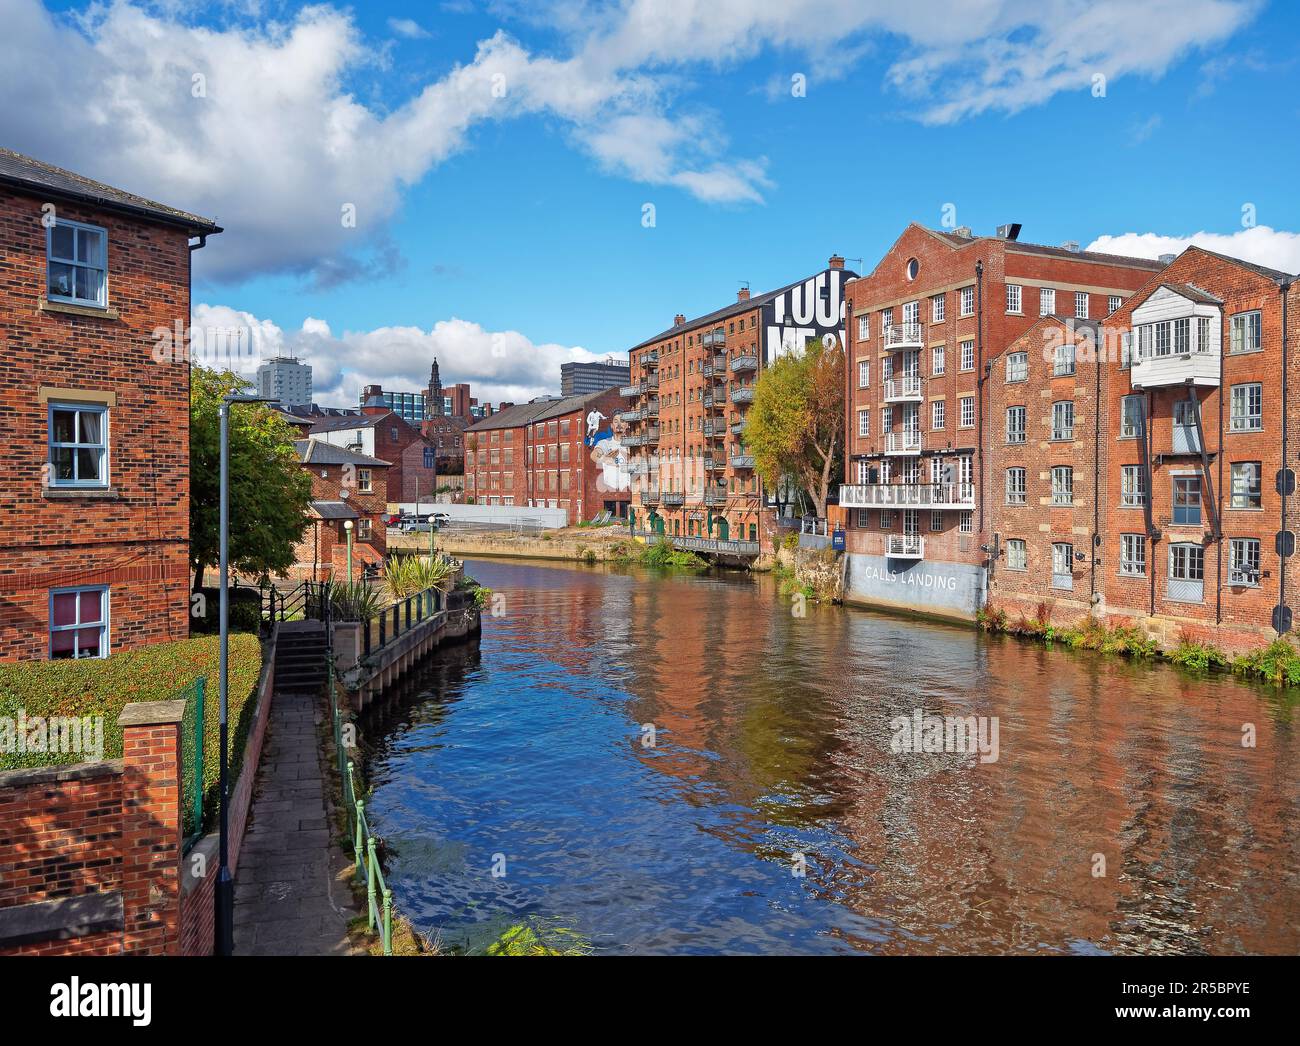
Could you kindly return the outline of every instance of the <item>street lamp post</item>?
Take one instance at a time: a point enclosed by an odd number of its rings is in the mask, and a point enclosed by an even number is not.
[[[231,406],[235,403],[269,402],[265,397],[231,393],[223,397],[219,411],[220,447],[219,546],[219,759],[220,816],[219,825],[219,867],[215,897],[216,944],[218,955],[228,956],[233,954],[233,880],[229,866],[229,850],[228,705],[228,655],[229,637],[228,614],[229,560],[229,418]]]
[[[353,520],[345,520],[343,524],[346,536],[347,570],[347,577],[349,585],[353,582]]]

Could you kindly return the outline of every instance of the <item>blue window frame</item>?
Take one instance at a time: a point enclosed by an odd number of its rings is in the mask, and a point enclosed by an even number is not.
[[[49,300],[100,308],[106,307],[106,254],[107,234],[103,227],[61,219],[47,227],[47,296]]]
[[[107,586],[51,589],[49,595],[49,655],[51,659],[105,658],[109,652],[109,590]]]
[[[1201,476],[1173,476],[1173,523],[1177,525],[1200,525],[1202,521],[1202,487]]]
[[[51,487],[102,488],[108,486],[109,470],[108,407],[92,404],[50,402],[48,417],[48,482]]]

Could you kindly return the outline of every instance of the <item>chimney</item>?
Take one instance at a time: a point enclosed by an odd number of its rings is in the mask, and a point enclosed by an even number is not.
[[[1167,253],[1159,255],[1158,260],[1162,265],[1169,265],[1175,260],[1176,255],[1171,253]]]
[[[953,229],[953,234],[959,237],[969,239],[973,238],[972,228],[968,226],[960,226]]]
[[[1017,241],[1022,227],[1021,223],[1007,223],[997,227],[996,233],[998,238],[1010,241]]]
[[[743,302],[750,299],[750,289],[747,287],[741,287],[737,294],[737,302]]]
[[[364,387],[361,413],[368,415],[384,414],[389,413],[390,408],[384,405],[382,398],[382,385],[369,385]]]
[[[845,259],[837,254],[830,256],[828,263],[829,268],[836,269],[843,269],[844,267]]]
[[[1066,241],[1060,246],[1064,249],[1073,253],[1080,253],[1080,244],[1076,241]]]
[[[686,318],[684,314],[676,314],[673,326],[675,327],[683,325],[685,322]]]

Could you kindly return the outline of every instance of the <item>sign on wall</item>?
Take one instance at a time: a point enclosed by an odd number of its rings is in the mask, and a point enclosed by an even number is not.
[[[845,280],[855,278],[856,274],[844,269],[829,268],[782,292],[762,308],[763,346],[763,366],[788,352],[801,352],[809,338],[821,339],[830,333],[845,345],[845,305],[843,292]]]

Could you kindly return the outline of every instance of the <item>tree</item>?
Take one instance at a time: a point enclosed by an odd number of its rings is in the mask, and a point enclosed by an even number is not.
[[[296,431],[265,404],[254,403],[235,406],[230,412],[229,437],[230,469],[230,513],[229,556],[232,571],[254,575],[277,574],[283,577],[295,560],[295,546],[308,526],[308,507],[311,500],[311,477],[302,467],[294,443]],[[191,370],[190,487],[191,557],[195,590],[202,586],[205,569],[219,563],[219,494],[220,472],[219,409],[224,394],[247,391],[251,383],[234,372],[209,370],[196,366]]]
[[[762,373],[746,420],[745,439],[755,457],[756,468],[768,489],[777,489],[783,478],[789,476],[812,499],[819,516],[825,516],[830,484],[841,468],[844,421],[844,350],[837,340],[829,349],[819,340],[810,338],[802,354],[791,352],[780,357]]]

